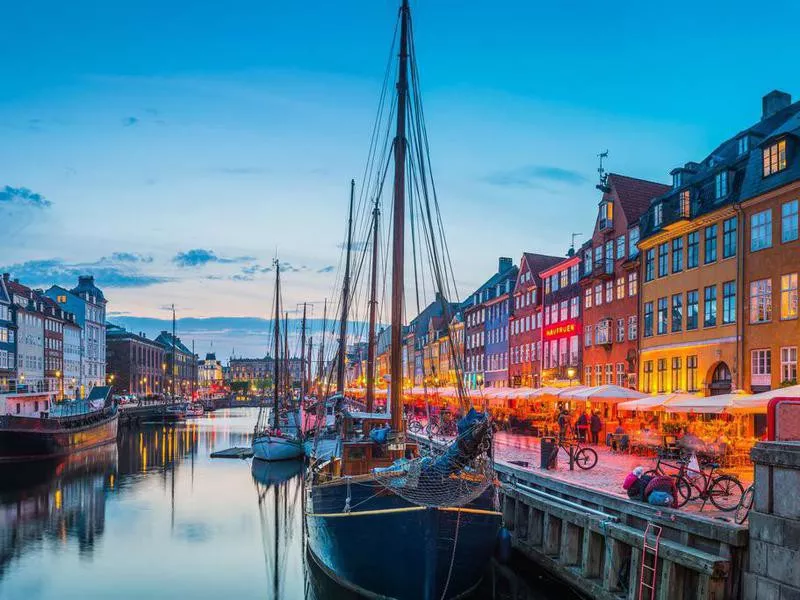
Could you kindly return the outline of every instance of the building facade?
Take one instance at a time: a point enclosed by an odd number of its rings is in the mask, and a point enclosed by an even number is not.
[[[169,393],[169,386],[164,387],[167,376],[168,365],[164,348],[161,344],[148,338],[142,333],[137,334],[110,324],[107,331],[107,373],[115,394],[127,394],[142,397]]]
[[[542,322],[542,290],[539,272],[561,262],[564,258],[524,252],[520,261],[519,270],[514,288],[512,310],[509,321],[509,371],[510,387],[540,387],[540,379],[542,344],[541,332]]]
[[[48,389],[57,399],[63,399],[65,395],[63,388],[64,326],[67,321],[67,313],[56,303],[51,299],[43,295],[39,295],[43,305],[44,325],[44,359],[45,377]]]
[[[180,338],[166,331],[161,331],[154,341],[164,349],[164,361],[166,365],[165,393],[186,396],[193,393],[197,388],[197,357],[182,342]]]
[[[12,298],[7,289],[6,283],[10,275],[6,273],[0,277],[0,393],[16,389],[16,327],[14,321]]]
[[[583,383],[588,386],[610,384],[636,389],[638,377],[638,329],[639,251],[637,246],[639,239],[639,219],[647,209],[651,199],[668,192],[670,186],[611,173],[597,187],[602,193],[592,237],[582,248],[583,329]]]
[[[508,337],[510,316],[513,300],[513,287],[519,271],[518,267],[513,266],[504,271],[495,283],[493,297],[485,302],[486,312],[485,330],[486,340],[485,353],[486,357],[485,372],[484,378],[486,387],[509,387],[509,341]]]
[[[542,366],[540,374],[541,385],[545,386],[562,383],[570,384],[579,380],[581,370],[582,332],[582,325],[580,273],[580,257],[574,253],[555,265],[538,273],[543,283]]]
[[[215,353],[207,353],[204,360],[199,361],[198,368],[198,383],[201,389],[208,390],[214,387],[221,386],[223,382],[222,363],[216,357]]]
[[[14,306],[13,311],[15,319],[17,347],[17,368],[16,372],[17,390],[23,393],[44,392],[49,391],[45,376],[44,349],[44,325],[43,302],[33,290],[21,284],[16,280],[7,280],[5,284]]]
[[[61,385],[63,393],[66,398],[78,398],[80,392],[81,364],[82,349],[81,345],[82,341],[81,330],[71,313],[65,313],[70,317],[63,325],[63,372]]]

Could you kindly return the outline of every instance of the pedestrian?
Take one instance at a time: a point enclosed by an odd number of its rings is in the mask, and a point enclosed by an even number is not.
[[[564,442],[566,438],[567,433],[571,426],[569,412],[565,407],[561,412],[558,418],[559,434],[559,441]]]
[[[591,415],[590,426],[591,436],[592,440],[592,444],[597,445],[599,442],[599,434],[602,429],[602,422],[598,411],[596,411]]]
[[[585,412],[582,412],[578,418],[576,422],[577,436],[578,434],[578,441],[582,443],[586,441],[586,434],[588,427],[588,419]]]

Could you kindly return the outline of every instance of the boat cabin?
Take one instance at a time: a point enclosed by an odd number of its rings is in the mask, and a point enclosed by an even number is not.
[[[391,416],[386,413],[372,413],[343,411],[341,474],[345,476],[351,476],[369,473],[372,469],[388,467],[399,457],[413,458],[418,456],[418,446],[414,443],[406,443],[404,438],[400,438],[393,432],[389,431]],[[380,430],[387,430],[383,441],[380,435],[371,435]]]
[[[28,394],[12,394],[0,396],[4,401],[0,406],[1,414],[18,417],[46,417],[50,409],[50,396],[47,394],[41,394],[32,393]]]

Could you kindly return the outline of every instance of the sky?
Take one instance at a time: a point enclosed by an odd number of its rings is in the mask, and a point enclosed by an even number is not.
[[[0,50],[0,267],[31,286],[72,283],[79,273],[93,273],[109,301],[109,319],[156,333],[170,316],[166,308],[174,303],[181,319],[222,318],[196,330],[201,353],[214,344],[219,354],[259,354],[266,341],[254,320],[268,316],[272,295],[271,262],[277,253],[284,268],[284,305],[293,309],[303,300],[313,303],[313,317],[321,318],[321,301],[333,295],[345,226],[349,181],[362,174],[397,11],[395,0],[355,0],[337,3],[176,1],[105,2],[40,0],[5,5]],[[513,0],[493,4],[450,0],[411,0],[411,6],[433,164],[459,292],[463,298],[496,270],[498,256],[520,257],[523,251],[563,255],[574,232],[590,236],[596,213],[597,153],[608,149],[607,170],[667,183],[671,168],[706,156],[718,143],[759,119],[761,96],[775,88],[800,95],[794,49],[800,4],[779,1],[760,11],[750,3],[532,2]]]

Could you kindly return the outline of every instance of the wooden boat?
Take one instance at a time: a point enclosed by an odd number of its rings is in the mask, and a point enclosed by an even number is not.
[[[375,343],[379,200],[375,197],[372,215],[372,262],[369,298],[369,334],[366,374],[366,411],[352,411],[342,402],[337,404],[338,452],[329,458],[314,457],[307,473],[305,512],[309,554],[324,572],[344,587],[365,597],[404,600],[442,600],[463,597],[479,584],[492,556],[501,522],[491,456],[491,425],[487,414],[471,410],[462,377],[458,379],[459,401],[468,415],[459,422],[459,436],[446,448],[419,448],[415,442],[406,438],[402,397],[406,176],[414,176],[415,197],[409,200],[422,204],[426,244],[425,255],[431,258],[436,298],[445,313],[444,323],[451,322],[445,290],[447,262],[446,246],[435,238],[444,230],[430,194],[429,166],[411,34],[409,0],[402,0],[399,16],[399,59],[395,101],[385,114],[396,114],[396,134],[390,148],[394,155],[394,177],[391,248],[391,301],[389,413],[375,412]],[[337,391],[343,393],[350,276],[349,272],[353,207],[352,182],[338,355]],[[367,190],[381,190],[381,180],[363,183]],[[451,360],[462,370],[461,359],[451,346]],[[370,157],[375,163],[387,160],[379,149]],[[374,139],[381,139],[383,124],[376,124]],[[407,156],[418,162],[407,168]],[[368,164],[367,173],[373,173],[374,164]],[[362,205],[359,214],[370,214]],[[409,77],[415,89],[409,93]]]

